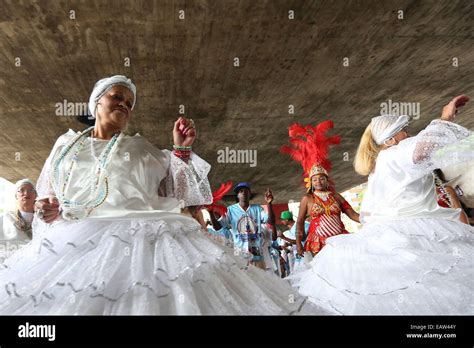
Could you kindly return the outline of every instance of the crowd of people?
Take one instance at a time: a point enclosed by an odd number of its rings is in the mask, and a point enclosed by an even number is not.
[[[266,207],[250,203],[254,195],[248,182],[240,182],[233,189],[237,202],[219,213],[212,208],[213,198],[208,179],[210,165],[192,150],[197,131],[192,119],[180,117],[173,126],[173,151],[158,149],[140,135],[129,136],[124,133],[135,106],[137,91],[130,79],[117,75],[97,81],[90,96],[89,108],[96,121],[95,126],[79,132],[69,131],[57,140],[35,185],[30,179],[22,179],[16,183],[17,210],[3,214],[0,240],[15,245],[0,264],[0,314],[403,314],[474,314],[472,288],[474,253],[473,229],[458,197],[461,188],[451,187],[438,168],[473,159],[473,151],[459,153],[452,144],[468,144],[472,150],[473,132],[454,123],[457,110],[469,101],[465,96],[456,97],[443,108],[442,115],[416,136],[409,137],[409,116],[379,116],[372,119],[361,139],[354,165],[357,173],[368,176],[368,185],[359,214],[336,190],[329,174],[328,148],[341,140],[325,134],[333,125],[328,120],[315,127],[295,125],[289,128],[290,145],[281,149],[303,165],[307,190],[302,197],[297,218],[288,209],[280,214],[281,225],[276,224],[272,192],[269,188],[264,195]],[[358,233],[347,233],[341,218],[341,213],[364,226]],[[204,220],[203,209],[208,209],[209,221]]]

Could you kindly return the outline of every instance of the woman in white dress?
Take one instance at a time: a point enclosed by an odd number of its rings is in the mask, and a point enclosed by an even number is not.
[[[0,314],[250,314],[294,314],[309,311],[321,314],[301,296],[295,296],[294,291],[288,283],[278,282],[254,267],[245,267],[238,259],[204,236],[194,218],[180,214],[181,207],[211,204],[212,197],[207,175],[211,167],[190,150],[196,136],[193,120],[181,117],[175,122],[173,131],[174,151],[160,150],[139,135],[125,136],[123,131],[131,117],[136,98],[135,85],[124,76],[113,76],[97,82],[90,98],[89,109],[96,118],[96,125],[82,132],[69,131],[58,139],[43,169],[38,181],[37,222],[33,225],[34,235],[32,242],[6,260],[0,274]]]
[[[442,208],[438,206],[431,170],[472,159],[474,154],[473,143],[474,137],[468,129],[453,123],[457,108],[464,105],[469,99],[465,96],[458,96],[443,108],[441,119],[435,120],[416,136],[409,138],[407,132],[408,116],[381,116],[373,118],[362,137],[355,161],[356,172],[370,176],[361,209],[363,228],[355,234],[336,236],[329,239],[326,246],[309,265],[309,269],[290,276],[293,285],[299,288],[300,293],[309,297],[312,302],[335,313],[364,315],[371,314],[405,315],[432,314],[474,314],[473,288],[474,282],[474,239],[473,228],[459,221],[460,209]]]

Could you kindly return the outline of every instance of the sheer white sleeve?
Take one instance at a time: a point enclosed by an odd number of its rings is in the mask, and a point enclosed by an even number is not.
[[[438,120],[434,120],[423,130],[416,136],[401,142],[398,146],[397,156],[410,170],[426,173],[437,168],[441,168],[471,160],[474,158],[474,138],[471,131],[457,124],[448,121]]]
[[[170,165],[168,175],[166,178],[166,195],[174,197],[183,203],[184,206],[192,206],[203,205],[212,203],[212,193],[207,176],[211,168],[209,164],[194,153],[192,153],[187,163],[168,150],[162,150],[169,158]]]
[[[51,185],[50,176],[51,167],[51,163],[54,157],[61,149],[65,145],[69,139],[75,135],[75,131],[69,130],[68,132],[59,137],[54,145],[52,150],[50,154],[46,160],[41,172],[38,178],[36,187],[37,193],[37,200],[47,198],[52,195],[52,197],[56,195]],[[32,223],[33,231],[33,238],[35,238],[42,234],[47,228],[48,224],[44,223],[38,218],[34,218]]]
[[[52,150],[45,163],[43,167],[37,182],[36,188],[38,196],[37,200],[38,199],[48,198],[51,195],[56,195],[51,185],[50,179],[51,163],[54,157],[68,141],[72,137],[76,134],[74,131],[70,130],[68,132],[59,137],[54,145]]]
[[[36,187],[38,196],[37,197],[38,200],[46,198],[50,196],[50,195],[54,195],[54,192],[51,186],[50,181],[50,167],[51,159],[53,155],[53,151],[47,159],[44,165],[37,181],[37,185]]]
[[[472,136],[472,132],[465,128],[452,122],[440,120],[433,120],[427,128],[420,132],[413,154],[413,162],[416,164],[421,164],[431,169],[435,169],[444,165],[462,162],[473,157],[472,147],[470,150],[457,145],[468,145],[468,143],[464,144],[459,142],[467,139]]]

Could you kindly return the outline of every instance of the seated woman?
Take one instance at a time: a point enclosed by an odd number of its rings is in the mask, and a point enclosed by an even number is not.
[[[7,211],[0,218],[0,262],[11,255],[18,250],[32,239],[32,223],[34,216],[34,206],[37,195],[34,183],[28,179],[22,179],[15,183],[15,194],[17,209],[14,211]]]
[[[354,163],[356,171],[363,175],[369,175],[367,189],[362,203],[360,217],[365,226],[356,233],[328,238],[325,248],[309,263],[310,269],[296,274],[290,279],[303,295],[309,296],[310,300],[333,312],[346,315],[357,314],[421,315],[474,314],[474,305],[472,298],[474,247],[473,228],[459,221],[460,209],[438,207],[431,170],[471,159],[474,154],[472,147],[462,154],[456,146],[449,146],[457,143],[472,144],[472,133],[467,129],[453,123],[457,109],[469,101],[466,96],[458,96],[445,106],[440,119],[435,120],[416,136],[408,138],[408,116],[381,116],[373,118],[363,134]]]
[[[201,226],[191,217],[180,214],[181,207],[210,204],[212,199],[207,175],[211,167],[190,150],[196,136],[193,120],[181,117],[175,122],[173,131],[174,151],[160,150],[139,135],[127,136],[123,132],[132,116],[136,98],[136,86],[124,76],[113,76],[97,82],[90,97],[89,109],[96,118],[96,125],[82,132],[69,131],[58,139],[43,169],[38,182],[37,222],[33,225],[34,240],[4,262],[6,268],[0,271],[0,314],[274,314],[298,311],[304,298],[299,296],[293,304],[287,301],[293,289],[285,282],[277,282],[254,267],[246,269],[239,260],[200,233]]]

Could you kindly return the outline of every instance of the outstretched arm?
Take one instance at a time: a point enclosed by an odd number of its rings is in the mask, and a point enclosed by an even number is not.
[[[212,225],[215,231],[221,230],[222,226],[214,214],[214,212],[211,208],[211,210],[208,210],[210,217]]]
[[[341,210],[352,220],[356,222],[360,223],[360,219],[358,213],[354,211],[350,204],[338,193],[337,192],[335,196],[341,207]]]
[[[295,239],[291,239],[287,237],[282,233],[284,232],[278,231],[278,237],[287,242],[293,245],[296,245],[296,241]]]
[[[440,118],[443,120],[453,122],[457,114],[460,107],[462,107],[469,101],[469,97],[465,95],[459,95],[451,100],[448,104],[443,107],[442,114]]]
[[[276,241],[278,236],[277,235],[277,229],[275,224],[273,223],[271,224],[269,224],[271,229],[272,234],[271,237],[272,241]]]
[[[207,176],[210,170],[210,165],[194,153],[191,147],[196,137],[196,131],[192,120],[181,117],[175,122],[173,130],[174,149],[172,153],[166,150],[163,151],[169,159],[170,163],[165,185],[166,187],[166,196],[171,196],[181,201],[184,206],[195,206],[212,204],[212,194]]]
[[[271,190],[270,191],[269,187],[265,193],[265,200],[267,204],[268,210],[268,219],[267,223],[271,225],[274,225],[275,223],[275,215],[272,207],[273,197]]]
[[[447,145],[450,145],[471,135],[471,132],[463,127],[453,123],[459,108],[463,106],[470,100],[466,95],[461,95],[452,99],[448,104],[443,107],[441,118],[434,121],[421,132],[417,136],[418,139],[412,156],[413,163],[416,165],[422,164],[428,166],[433,160],[433,153]]]

